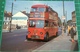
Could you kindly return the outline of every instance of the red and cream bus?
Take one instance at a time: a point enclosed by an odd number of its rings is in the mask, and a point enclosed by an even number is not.
[[[55,36],[57,36],[58,32],[58,13],[53,10],[52,9],[52,8],[46,5],[40,4],[35,4],[37,5],[33,5],[31,8],[30,15],[28,22],[28,34],[26,35],[26,39],[38,39],[48,41],[50,37]]]

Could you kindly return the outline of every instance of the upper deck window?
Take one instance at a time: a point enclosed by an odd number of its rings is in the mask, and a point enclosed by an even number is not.
[[[45,12],[46,8],[31,8],[31,12]]]
[[[45,8],[38,8],[38,11],[41,12],[45,12]]]
[[[31,8],[31,12],[33,12],[37,11],[37,8]]]

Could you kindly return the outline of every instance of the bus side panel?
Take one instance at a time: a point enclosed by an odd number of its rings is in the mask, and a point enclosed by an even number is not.
[[[54,35],[52,36],[56,36],[57,31],[58,33],[58,28],[54,28],[53,32],[54,30]]]

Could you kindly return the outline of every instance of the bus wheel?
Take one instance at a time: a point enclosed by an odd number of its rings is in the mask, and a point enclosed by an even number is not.
[[[30,40],[27,36],[26,34],[26,38],[28,42]]]
[[[56,32],[56,36],[58,36],[58,32]]]
[[[45,35],[44,40],[46,43],[49,39],[49,36],[46,32],[46,37]]]

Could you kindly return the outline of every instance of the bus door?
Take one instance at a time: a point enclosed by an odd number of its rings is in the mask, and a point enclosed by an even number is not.
[[[51,27],[52,35],[50,36],[53,36],[55,31],[54,26],[54,22],[51,23]]]
[[[45,32],[48,32],[50,37],[50,26],[49,21],[45,20],[45,27],[44,25]]]

